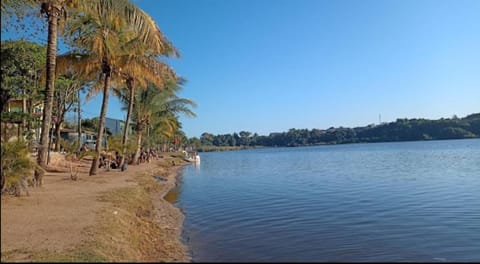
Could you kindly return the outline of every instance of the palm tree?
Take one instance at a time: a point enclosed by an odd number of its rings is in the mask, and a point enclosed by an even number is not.
[[[153,131],[159,133],[170,141],[174,141],[176,143],[175,137],[183,132],[180,129],[182,128],[182,124],[179,120],[179,114],[182,114],[188,117],[194,117],[197,115],[189,109],[189,106],[196,107],[195,102],[184,98],[180,98],[174,94],[167,98],[163,106],[163,110],[157,113],[152,123],[153,125]]]
[[[40,166],[46,167],[48,144],[48,136],[52,120],[52,114],[54,95],[54,90],[55,86],[54,83],[55,79],[57,39],[59,28],[59,23],[66,21],[67,7],[77,6],[76,0],[42,0],[40,1],[36,1],[41,3],[41,13],[44,14],[48,22],[47,60],[46,65],[46,85],[41,133],[37,161]]]
[[[152,84],[149,84],[146,90],[139,90],[134,98],[133,111],[133,117],[136,122],[137,144],[137,150],[133,159],[133,163],[136,164],[138,160],[142,143],[143,132],[150,126],[157,127],[165,127],[165,124],[169,124],[174,131],[179,128],[177,117],[178,118],[177,114],[181,113],[194,118],[195,114],[188,107],[188,105],[195,107],[196,105],[192,100],[177,97],[174,93],[182,87],[177,84],[170,84],[165,90],[160,90]]]
[[[46,85],[42,126],[37,161],[40,166],[45,167],[46,165],[48,145],[48,133],[51,125],[54,90],[55,70],[58,27],[60,22],[66,18],[66,10],[67,6],[71,6],[77,1],[71,0],[21,0],[19,1],[5,0],[1,2],[1,8],[2,14],[6,13],[9,8],[13,9],[13,12],[17,14],[22,14],[22,9],[25,8],[31,7],[39,3],[41,7],[41,13],[45,15],[48,23],[48,33],[46,71]]]
[[[76,63],[83,65],[82,73],[86,76],[91,76],[100,70],[103,81],[103,98],[95,150],[99,155],[103,133],[110,88],[112,81],[119,81],[111,78],[120,74],[121,60],[131,54],[166,54],[178,57],[178,53],[173,46],[163,35],[151,17],[141,10],[126,0],[88,0],[90,10],[77,17],[68,25],[73,46],[78,48],[81,55],[70,54],[67,58],[77,57]],[[89,175],[95,175],[99,163],[98,156],[92,163]]]
[[[121,77],[124,78],[127,89],[116,89],[116,94],[122,101],[128,103],[127,113],[122,141],[123,146],[122,156],[120,166],[122,166],[125,161],[125,156],[128,138],[128,130],[130,126],[130,117],[133,110],[134,98],[137,86],[142,89],[146,88],[149,82],[156,86],[158,88],[164,88],[169,83],[177,81],[177,77],[171,68],[152,57],[142,56],[126,56],[123,60],[121,73]]]
[[[182,128],[181,124],[177,116],[172,113],[167,112],[161,115],[157,115],[152,118],[151,125],[147,129],[148,144],[154,144],[163,143],[169,144],[174,141],[175,136],[177,132]]]

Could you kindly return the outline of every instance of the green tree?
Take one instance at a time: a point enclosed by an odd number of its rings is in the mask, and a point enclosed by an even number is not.
[[[121,166],[122,166],[125,160],[126,145],[128,141],[128,130],[130,126],[131,114],[133,110],[134,98],[137,85],[141,89],[146,89],[148,82],[161,89],[165,88],[168,84],[177,82],[177,78],[172,69],[165,64],[159,61],[154,57],[141,55],[143,56],[126,55],[120,58],[121,71],[119,73],[120,77],[125,81],[126,89],[115,89],[116,94],[123,102],[128,103],[127,112],[123,134],[122,144],[125,146],[122,151]]]
[[[98,129],[99,120],[98,118],[94,118],[88,119],[90,118],[86,118],[81,120],[81,126],[87,130],[92,131],[97,131]]]
[[[250,143],[250,138],[251,132],[245,131],[240,131],[239,134],[241,139],[240,141],[240,145],[248,146]]]
[[[58,144],[60,137],[60,129],[65,120],[65,116],[67,112],[71,110],[74,104],[79,100],[78,95],[78,91],[85,83],[75,74],[71,72],[66,74],[59,77],[56,83],[56,88],[54,93],[55,97],[53,112],[54,113],[55,135],[57,141],[55,145],[55,151],[59,151],[60,147],[60,144]]]
[[[193,137],[188,140],[188,144],[195,149],[196,149],[200,148],[201,144],[201,143],[200,139],[196,137]]]
[[[48,144],[48,136],[51,125],[52,119],[53,104],[54,96],[57,47],[59,29],[62,29],[62,23],[64,23],[67,17],[67,8],[76,5],[78,1],[70,0],[40,0],[34,2],[39,2],[41,7],[41,11],[48,23],[46,65],[46,83],[44,105],[42,120],[42,127],[38,155],[37,160],[40,166],[46,167]]]
[[[32,42],[21,39],[13,41],[3,41],[1,45],[1,80],[0,103],[2,112],[5,112],[7,104],[10,99],[22,99],[22,110],[23,114],[21,130],[27,128],[27,132],[32,126],[32,122],[27,122],[27,120],[35,120],[31,118],[34,108],[43,97],[42,92],[38,85],[39,77],[45,65],[45,57],[46,51],[45,47]],[[22,130],[18,133],[22,134]]]
[[[163,130],[163,133],[168,133],[173,136],[180,126],[178,119],[177,114],[183,114],[192,117],[196,115],[189,109],[189,105],[195,107],[195,103],[190,100],[176,96],[175,92],[180,89],[180,85],[171,85],[168,89],[160,90],[152,84],[149,84],[146,90],[138,90],[134,99],[133,110],[133,116],[136,123],[137,143],[137,150],[133,160],[134,164],[136,163],[140,154],[140,149],[142,146],[142,140],[143,134],[147,127],[153,126],[155,131]]]
[[[69,43],[80,52],[76,54],[71,54],[64,58],[70,58],[69,62],[79,65],[83,76],[87,76],[92,79],[101,72],[104,84],[92,87],[102,89],[103,99],[100,114],[100,120],[97,138],[102,139],[110,88],[112,80],[120,71],[119,59],[131,54],[143,54],[144,48],[148,44],[148,51],[153,54],[177,53],[160,31],[153,19],[140,9],[126,0],[91,0],[82,4],[84,12],[72,19],[67,26],[71,38]],[[97,158],[92,161],[90,175],[96,175],[99,159]],[[96,144],[96,152],[100,153],[101,144]]]
[[[41,13],[47,21],[48,25],[46,60],[46,84],[44,102],[44,107],[42,119],[42,127],[37,160],[41,167],[45,167],[46,165],[48,145],[48,136],[51,125],[54,91],[55,72],[57,40],[59,28],[66,19],[66,11],[67,7],[75,5],[77,1],[71,0],[23,0],[15,1],[8,0],[2,1],[1,10],[3,14],[9,11],[7,10],[13,10],[14,15],[24,15],[23,10],[29,9],[39,5]]]
[[[214,135],[210,133],[205,132],[201,134],[200,140],[202,145],[208,146],[212,146],[213,144],[214,139]]]

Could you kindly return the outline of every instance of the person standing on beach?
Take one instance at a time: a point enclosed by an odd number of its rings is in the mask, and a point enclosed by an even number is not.
[[[84,153],[88,151],[89,151],[89,149],[87,143],[84,143],[81,148],[81,152],[85,152]]]

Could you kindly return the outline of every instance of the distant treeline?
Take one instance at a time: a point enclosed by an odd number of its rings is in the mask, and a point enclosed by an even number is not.
[[[305,146],[327,144],[362,143],[375,142],[408,141],[426,140],[453,139],[476,138],[480,137],[480,113],[475,113],[462,118],[455,117],[449,118],[442,118],[437,120],[419,119],[398,119],[394,122],[351,128],[340,127],[336,128],[332,127],[327,129],[291,129],[287,132],[271,133],[267,136],[262,136],[255,133],[244,131],[237,133],[229,134],[215,135],[208,133],[203,133],[200,138],[193,138],[189,140],[201,151],[228,149],[238,149],[246,147],[257,147],[261,146],[266,147]]]

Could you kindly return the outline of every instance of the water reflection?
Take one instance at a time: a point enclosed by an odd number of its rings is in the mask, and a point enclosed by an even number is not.
[[[164,197],[165,200],[175,205],[177,203],[182,192],[183,186],[183,180],[181,174],[177,177],[176,184]]]
[[[200,164],[202,163],[198,162],[193,162],[195,163],[192,163],[193,168],[197,171],[200,171],[201,165]]]

